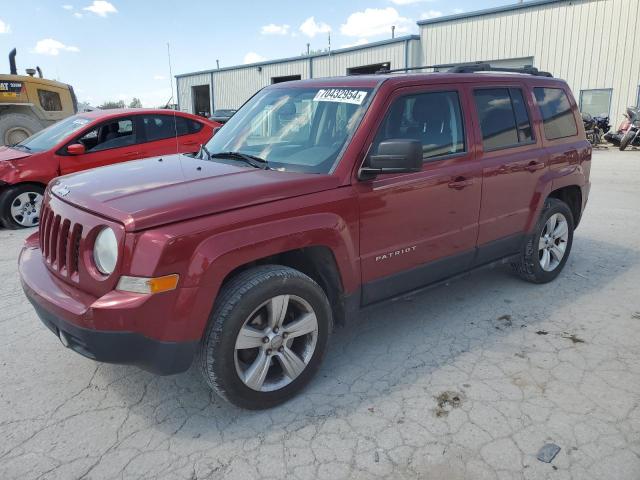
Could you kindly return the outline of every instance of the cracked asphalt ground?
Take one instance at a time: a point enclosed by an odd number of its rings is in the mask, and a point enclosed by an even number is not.
[[[577,231],[570,260],[558,280],[542,287],[525,283],[501,267],[367,311],[362,318],[335,332],[324,365],[311,385],[293,401],[269,411],[251,412],[232,408],[211,395],[195,371],[172,377],[156,377],[133,368],[97,364],[65,349],[39,321],[22,294],[16,272],[16,257],[27,232],[0,231],[0,479],[151,478],[172,479],[239,478],[296,478],[563,479],[640,479],[640,152],[594,152],[591,197],[583,222]],[[562,447],[551,465],[536,460],[537,451],[547,442]]]

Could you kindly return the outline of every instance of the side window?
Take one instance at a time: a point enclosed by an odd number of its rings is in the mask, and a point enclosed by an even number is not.
[[[487,151],[510,147],[528,143],[533,140],[531,126],[522,91],[515,88],[496,88],[475,90],[474,94],[483,140],[483,149]]]
[[[545,134],[545,137],[550,140],[573,136],[577,134],[577,126],[569,100],[564,90],[558,88],[534,87],[534,94],[538,105],[542,114]]]
[[[397,99],[391,106],[380,128],[375,141],[376,145],[385,140],[394,139],[412,139],[419,140],[423,146],[423,159],[463,152],[465,151],[464,129],[458,92],[433,92],[410,95]]]
[[[61,102],[60,95],[56,92],[45,90],[37,89],[40,104],[45,111],[62,111],[62,107]]]
[[[111,121],[101,124],[83,135],[78,141],[84,145],[87,153],[91,153],[114,148],[119,148],[135,144],[136,138],[133,121],[129,118]]]
[[[173,137],[176,135],[176,128],[174,124],[174,117],[167,115],[145,115],[142,119],[142,124],[144,127],[146,141],[156,141]],[[182,117],[176,117],[176,121]],[[178,122],[178,127],[181,125]]]

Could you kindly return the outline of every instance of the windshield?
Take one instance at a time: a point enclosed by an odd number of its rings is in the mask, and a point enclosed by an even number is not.
[[[219,157],[226,152],[236,152],[266,160],[269,168],[288,171],[312,173],[329,173],[333,168],[347,140],[354,132],[372,97],[370,88],[307,88],[285,87],[265,90],[258,93],[242,107],[206,145],[207,151],[219,161],[235,161]]]
[[[36,152],[40,152],[48,150],[56,145],[68,136],[81,129],[89,123],[90,119],[78,116],[72,116],[38,132],[19,144],[18,147],[22,146],[31,151]]]

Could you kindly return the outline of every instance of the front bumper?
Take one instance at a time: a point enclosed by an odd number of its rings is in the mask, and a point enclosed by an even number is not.
[[[190,367],[199,344],[197,340],[166,341],[144,335],[139,332],[119,328],[122,324],[139,325],[140,319],[145,317],[146,304],[152,296],[123,294],[120,303],[111,296],[106,300],[94,298],[60,281],[49,272],[45,265],[36,242],[28,241],[19,257],[19,269],[23,290],[41,320],[67,347],[84,356],[101,362],[132,365],[157,374],[166,375],[184,372]],[[105,326],[109,318],[113,318],[116,329],[90,328],[97,325]],[[153,322],[157,324],[158,331],[162,328],[163,319],[154,315]]]

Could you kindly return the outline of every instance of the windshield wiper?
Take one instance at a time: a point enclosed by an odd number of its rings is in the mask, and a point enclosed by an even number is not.
[[[230,158],[237,159],[243,161],[256,168],[266,170],[270,169],[267,160],[261,158],[257,156],[252,155],[234,151],[230,151],[226,152],[222,152],[211,154],[210,153],[209,158]]]
[[[31,151],[32,149],[26,145],[21,144],[17,143],[19,144],[10,145],[10,148],[19,149],[17,148],[22,148],[28,150],[26,151]]]
[[[204,144],[201,144],[200,147],[199,158],[201,159],[203,158],[202,153],[205,153],[207,157],[207,160],[211,160],[212,157],[211,154]]]

